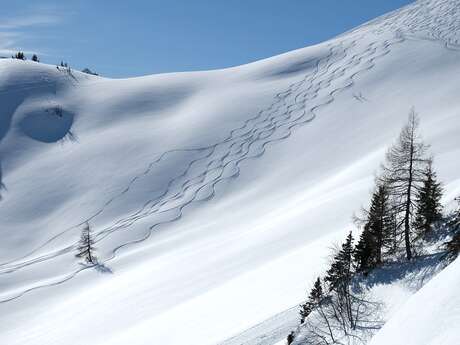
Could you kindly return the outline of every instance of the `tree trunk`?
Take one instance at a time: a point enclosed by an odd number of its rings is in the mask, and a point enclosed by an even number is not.
[[[90,263],[93,263],[92,251],[91,244],[91,239],[89,233],[88,234],[87,238],[88,244],[88,258]]]
[[[412,128],[410,142],[410,157],[409,174],[407,192],[406,198],[405,213],[405,218],[404,220],[405,224],[404,233],[406,252],[406,256],[408,260],[412,259],[411,245],[410,240],[410,216],[411,198],[413,178],[413,166],[414,144],[413,140],[414,138],[414,133]]]

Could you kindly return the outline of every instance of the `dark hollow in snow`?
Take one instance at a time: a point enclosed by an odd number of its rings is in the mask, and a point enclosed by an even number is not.
[[[74,119],[74,114],[57,107],[50,109],[35,111],[28,114],[20,121],[19,125],[21,129],[26,135],[35,140],[46,143],[51,143],[56,142],[64,138],[69,132],[72,126]]]

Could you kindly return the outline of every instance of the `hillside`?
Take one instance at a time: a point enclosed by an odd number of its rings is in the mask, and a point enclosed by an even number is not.
[[[387,344],[389,343],[397,345],[428,344],[457,344],[460,340],[460,336],[458,333],[458,327],[460,320],[460,301],[456,287],[458,287],[460,278],[460,260],[457,260],[440,273],[409,299],[397,313],[370,342],[371,345]]]
[[[343,238],[351,223],[351,214],[368,201],[376,169],[407,118],[411,106],[420,114],[422,135],[431,145],[439,178],[444,182],[446,206],[460,193],[459,155],[460,105],[460,0],[423,0],[379,18],[324,43],[246,65],[215,71],[165,74],[126,79],[108,79],[27,61],[0,59],[0,222],[0,343],[9,345],[52,344],[218,344],[300,303],[311,280],[324,270],[330,242]],[[87,221],[95,231],[100,270],[83,265],[74,253],[83,227]],[[435,286],[456,276],[456,266],[432,280]],[[397,332],[397,326],[389,324],[381,332]]]

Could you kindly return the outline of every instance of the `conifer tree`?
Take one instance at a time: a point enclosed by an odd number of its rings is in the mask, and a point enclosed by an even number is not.
[[[380,184],[377,188],[373,195],[370,208],[368,214],[368,230],[372,240],[368,242],[372,245],[371,250],[371,260],[375,266],[382,263],[382,253],[384,248],[391,246],[392,240],[392,226],[393,226],[389,201],[389,195],[387,187],[383,184]]]
[[[78,252],[75,257],[83,258],[88,264],[97,264],[97,258],[95,255],[94,239],[92,233],[89,223],[86,223],[82,231],[81,237],[77,248]]]
[[[305,320],[312,311],[316,308],[323,298],[323,292],[321,283],[321,279],[318,277],[314,284],[314,286],[310,292],[310,294],[308,300],[302,305],[301,306],[300,314],[301,318],[301,323],[304,323]]]
[[[413,221],[415,201],[415,193],[420,190],[424,175],[425,167],[428,161],[425,155],[427,147],[420,138],[418,132],[419,119],[413,108],[409,115],[408,123],[404,127],[401,132],[397,143],[387,152],[386,163],[383,167],[383,173],[382,182],[388,186],[389,191],[394,203],[394,209],[398,218],[397,229],[404,234],[404,243],[407,259],[411,260],[413,255],[411,242],[413,235],[412,223]]]
[[[328,344],[342,344],[342,339],[350,339],[356,335],[356,330],[366,328],[371,323],[370,316],[375,309],[371,302],[360,296],[358,292],[352,288],[352,281],[354,274],[353,259],[353,238],[350,232],[343,244],[335,249],[330,268],[322,282],[320,278],[317,279],[306,303],[301,311],[301,315],[305,319],[301,320],[303,332],[302,339],[306,341],[305,344],[325,345]]]
[[[351,231],[342,245],[341,249],[334,255],[332,263],[330,268],[326,274],[325,281],[328,283],[329,291],[337,290],[343,288],[341,287],[347,286],[353,274],[353,263],[352,259],[353,255],[353,237]]]
[[[26,59],[24,53],[19,51],[20,52],[17,52],[13,58],[19,59],[20,60],[24,60]]]
[[[373,250],[371,250],[375,247],[375,243],[371,234],[370,234],[368,225],[367,223],[364,227],[363,231],[360,236],[360,238],[354,250],[353,254],[353,258],[356,264],[358,272],[365,272],[369,269],[374,267],[373,259]]]
[[[442,190],[441,183],[437,181],[436,173],[433,170],[432,165],[432,161],[429,162],[424,173],[424,178],[422,187],[418,192],[416,198],[417,205],[416,208],[416,214],[414,224],[415,229],[421,234],[425,234],[429,233],[434,223],[442,218],[442,206],[441,202],[442,194]]]
[[[37,62],[39,62],[39,59],[37,55],[35,54],[33,54],[32,59],[32,61]]]
[[[356,325],[353,313],[353,297],[351,293],[351,281],[354,273],[353,264],[353,237],[351,232],[350,232],[340,250],[335,254],[330,268],[326,274],[325,280],[328,284],[329,292],[334,294],[337,301],[337,313],[340,314],[342,319],[347,321],[352,329],[354,329]]]

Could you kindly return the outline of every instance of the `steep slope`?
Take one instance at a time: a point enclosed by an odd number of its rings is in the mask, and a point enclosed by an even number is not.
[[[367,200],[377,164],[406,119],[409,108],[414,105],[422,118],[422,132],[436,156],[436,167],[449,192],[446,202],[460,192],[460,177],[457,167],[460,100],[458,96],[460,64],[459,0],[442,1],[420,1],[324,43],[240,67],[215,71],[158,75],[132,79],[112,80],[57,69],[53,66],[10,60],[0,60],[0,173],[2,185],[0,245],[0,341],[7,344],[80,344],[90,341],[96,344],[215,344],[301,301],[309,278],[321,271],[330,241],[346,232],[352,212]],[[83,224],[88,221],[95,230],[99,258],[107,275],[81,264],[74,254]]]
[[[370,342],[371,345],[391,344],[398,345],[415,345],[419,344],[434,345],[438,344],[449,345],[455,345],[460,343],[460,334],[457,327],[460,323],[460,297],[458,294],[458,287],[460,283],[460,260],[458,259],[450,265],[407,301],[401,309],[397,313]]]

